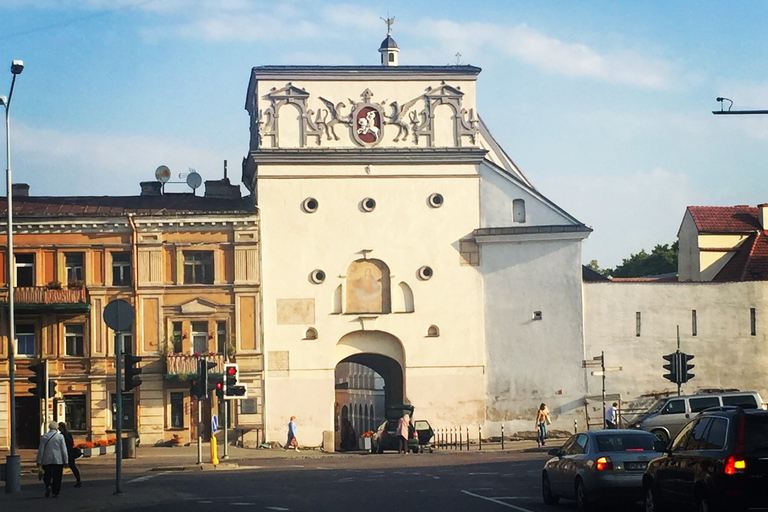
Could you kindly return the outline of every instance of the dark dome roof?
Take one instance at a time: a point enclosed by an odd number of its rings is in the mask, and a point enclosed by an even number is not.
[[[391,49],[394,48],[399,49],[398,45],[390,35],[388,35],[382,42],[380,46],[379,50]]]

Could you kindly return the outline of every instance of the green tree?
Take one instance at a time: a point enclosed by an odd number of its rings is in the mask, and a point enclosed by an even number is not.
[[[667,244],[661,245],[656,245],[650,254],[646,253],[644,249],[637,254],[633,254],[627,259],[623,259],[622,264],[618,265],[610,274],[616,277],[639,277],[664,274],[677,272],[679,246],[676,240],[671,247]]]

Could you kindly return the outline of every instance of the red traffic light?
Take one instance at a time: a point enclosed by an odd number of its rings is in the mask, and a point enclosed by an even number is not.
[[[237,367],[235,366],[227,366],[226,370],[226,374],[229,376],[233,376],[237,374]]]
[[[217,390],[222,390],[223,388],[223,383],[221,382],[216,382],[216,384],[215,385]]]

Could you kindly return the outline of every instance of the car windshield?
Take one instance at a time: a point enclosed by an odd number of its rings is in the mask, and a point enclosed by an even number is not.
[[[605,434],[596,436],[597,448],[599,452],[643,451],[648,450],[653,450],[653,446],[656,436],[637,433],[626,433],[624,434]]]
[[[768,453],[768,415],[764,414],[758,415],[746,415],[745,434],[745,450],[747,454],[754,455],[760,455]]]
[[[648,410],[646,414],[651,414],[659,412],[666,401],[666,398],[662,399],[660,399],[655,402]]]

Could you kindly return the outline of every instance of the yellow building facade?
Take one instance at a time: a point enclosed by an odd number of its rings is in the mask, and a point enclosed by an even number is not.
[[[115,437],[115,347],[142,357],[142,385],[124,394],[123,430],[130,436],[137,436],[142,444],[154,444],[179,439],[188,442],[197,436],[197,400],[190,398],[189,377],[195,373],[200,357],[217,364],[212,373],[222,373],[225,361],[238,362],[240,381],[249,387],[246,398],[230,403],[230,425],[247,441],[262,429],[262,360],[258,216],[252,201],[226,180],[206,182],[206,195],[163,194],[160,182],[142,183],[142,195],[119,197],[33,197],[24,192],[14,198],[14,278],[17,442],[19,447],[36,447],[45,417],[67,422],[77,441]],[[0,321],[0,449],[10,447],[8,312],[7,240],[1,235],[0,278],[3,306]],[[127,300],[136,310],[132,332],[116,335],[103,321],[104,308],[115,299]],[[30,364],[47,361],[49,380],[57,383],[46,412],[42,400],[30,393]],[[201,401],[206,438],[211,410],[210,401]],[[223,411],[223,402],[214,413]]]

